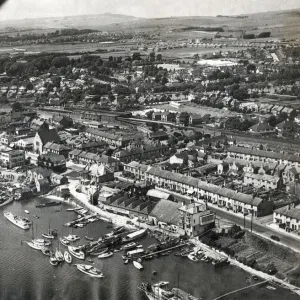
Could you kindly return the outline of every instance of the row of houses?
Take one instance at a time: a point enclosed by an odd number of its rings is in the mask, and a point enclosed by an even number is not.
[[[250,161],[257,161],[273,163],[281,164],[289,166],[293,165],[299,167],[300,165],[300,156],[299,156],[295,154],[288,154],[270,151],[260,150],[243,147],[236,146],[232,146],[227,149],[229,150],[228,151],[227,156],[232,158],[235,159],[240,159]]]
[[[69,158],[74,161],[85,165],[90,164],[96,164],[94,163],[101,165],[101,164],[113,171],[117,171],[119,170],[120,162],[117,160],[111,157],[104,155],[101,156],[97,154],[80,150],[79,149],[75,149],[70,152],[69,153]]]
[[[261,199],[261,198],[252,196],[204,182],[192,177],[164,170],[159,169],[155,167],[147,168],[146,170],[145,166],[141,166],[135,162],[133,162],[124,166],[124,171],[131,172],[138,175],[147,182],[164,188],[180,192],[180,193],[193,195],[197,200],[197,198],[206,200],[211,203],[218,205],[218,206],[232,211],[236,213],[241,212],[245,214],[253,213],[253,216],[259,217],[260,216],[272,213],[273,209],[273,202]]]

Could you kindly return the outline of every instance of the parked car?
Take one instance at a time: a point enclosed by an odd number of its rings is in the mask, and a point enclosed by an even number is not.
[[[280,238],[278,236],[274,235],[273,236],[272,234],[271,239],[276,241],[280,241]]]

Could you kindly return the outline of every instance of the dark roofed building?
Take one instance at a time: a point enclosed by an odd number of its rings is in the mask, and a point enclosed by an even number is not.
[[[46,153],[48,154],[43,154],[38,157],[38,165],[42,167],[46,167],[50,169],[55,172],[64,172],[66,169],[66,160],[64,156],[62,155],[57,154],[53,153]]]
[[[44,150],[44,146],[49,142],[60,142],[60,138],[58,134],[56,129],[49,129],[49,127],[43,127],[37,131],[34,140],[34,151],[39,154],[42,154]]]

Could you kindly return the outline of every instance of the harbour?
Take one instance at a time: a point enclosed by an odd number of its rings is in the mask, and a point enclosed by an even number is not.
[[[1,230],[0,236],[1,244],[0,283],[5,288],[0,290],[0,299],[73,299],[77,300],[90,299],[120,299],[147,300],[146,295],[138,289],[142,282],[149,282],[153,284],[160,281],[168,281],[172,287],[178,287],[197,298],[202,299],[213,299],[225,294],[248,286],[258,281],[246,282],[249,274],[234,266],[225,266],[221,268],[215,268],[212,264],[201,261],[195,263],[187,258],[173,255],[178,249],[168,255],[161,255],[150,260],[144,259],[142,263],[143,269],[139,270],[130,262],[125,264],[122,259],[123,251],[115,252],[112,256],[101,260],[97,256],[91,257],[93,262],[79,260],[72,256],[72,264],[64,263],[56,267],[50,266],[49,257],[38,251],[27,246],[24,242],[32,240],[32,234],[30,230],[25,231],[9,222],[3,216],[4,208],[1,208],[0,223],[5,230]],[[4,209],[20,216],[26,216],[33,224],[36,229],[35,238],[41,238],[43,232],[48,232],[50,222],[52,228],[58,231],[58,238],[51,240],[54,250],[58,245],[60,237],[65,237],[71,234],[78,235],[81,240],[74,241],[71,245],[80,245],[92,242],[85,239],[85,235],[97,241],[99,237],[112,232],[113,228],[107,228],[109,223],[99,220],[95,222],[86,224],[83,228],[69,228],[63,225],[77,218],[77,213],[66,210],[74,207],[62,202],[58,212],[56,207],[45,207],[42,211],[35,206],[46,201],[37,198],[22,202],[15,202],[6,206]],[[287,290],[276,286],[274,290],[268,289],[264,285],[251,288],[242,292],[243,299],[278,299],[279,294],[281,299],[296,299],[300,297]],[[73,264],[89,264],[101,271],[103,278],[94,278],[78,270]],[[140,238],[137,243],[143,245],[144,249],[157,242],[154,238],[147,236]],[[60,244],[60,249],[63,253],[68,248]],[[33,215],[39,215],[40,219],[35,219]],[[24,209],[29,210],[29,214],[24,213]],[[234,299],[239,299],[240,294],[236,295]],[[178,273],[181,277],[178,283]]]

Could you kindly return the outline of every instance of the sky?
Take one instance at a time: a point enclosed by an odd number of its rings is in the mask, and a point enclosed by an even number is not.
[[[0,9],[0,21],[30,18],[57,17],[76,15],[96,14],[100,14],[108,12],[148,18],[179,16],[205,16],[226,15],[247,14],[267,11],[300,8],[300,0],[7,0],[5,4]]]

